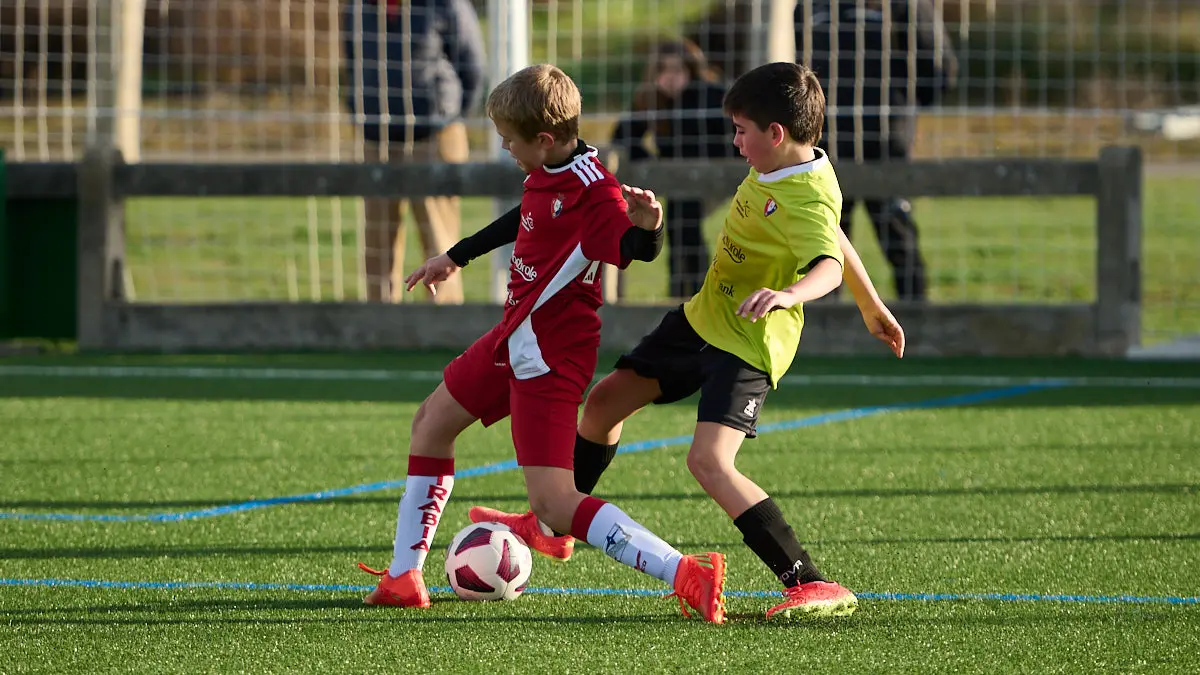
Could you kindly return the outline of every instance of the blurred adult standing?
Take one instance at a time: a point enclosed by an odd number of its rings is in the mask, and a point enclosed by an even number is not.
[[[711,159],[737,156],[732,125],[721,108],[726,89],[698,46],[687,40],[672,40],[656,44],[650,56],[643,81],[636,91],[631,109],[620,117],[613,133],[612,143],[635,162],[653,159]],[[672,298],[690,298],[703,284],[710,260],[702,229],[706,209],[703,199],[668,198],[665,215],[668,244],[669,293]],[[652,138],[653,150],[645,145],[647,134]]]
[[[468,160],[469,146],[463,118],[476,106],[482,94],[485,52],[479,19],[469,0],[349,0],[343,10],[349,108],[360,125],[366,160],[398,163],[439,161],[461,163]],[[443,253],[460,238],[461,220],[459,197],[427,197],[408,200],[365,199],[365,246],[363,263],[370,302],[398,301],[405,246],[403,216],[405,201],[409,201],[425,259]],[[435,303],[462,304],[461,274],[439,286]]]
[[[915,136],[916,108],[935,105],[943,94],[954,86],[958,66],[949,36],[931,0],[798,0],[795,12],[797,54],[803,59],[806,31],[810,31],[811,63],[826,92],[828,111],[823,144],[835,162],[909,161]],[[909,200],[897,197],[864,200],[882,250],[892,267],[896,293],[901,300],[922,301],[927,300],[927,275]],[[845,199],[840,224],[849,237],[855,199]],[[805,25],[807,3],[811,2],[811,25]]]

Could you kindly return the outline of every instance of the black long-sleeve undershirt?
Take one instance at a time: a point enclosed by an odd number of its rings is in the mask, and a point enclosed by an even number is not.
[[[490,224],[474,234],[459,241],[446,252],[448,257],[459,267],[464,267],[474,259],[507,244],[515,242],[517,236],[520,220],[520,206],[518,205],[502,215]]]
[[[630,228],[622,236],[620,243],[621,258],[649,262],[656,259],[661,252],[664,242],[664,228],[661,223],[653,232],[636,226]]]
[[[507,244],[515,242],[520,225],[520,207],[518,206],[502,215],[490,224],[476,233],[461,240],[447,251],[447,255],[458,267],[464,267],[476,258]],[[660,225],[656,230],[652,231],[633,226],[624,232],[620,241],[620,252],[623,259],[649,262],[654,260],[661,252],[664,240],[664,228]]]

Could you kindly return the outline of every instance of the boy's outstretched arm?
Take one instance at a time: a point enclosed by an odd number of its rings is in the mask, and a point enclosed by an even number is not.
[[[782,290],[762,288],[753,292],[743,301],[738,310],[738,315],[754,322],[776,309],[787,309],[801,303],[811,301],[823,297],[838,287],[842,280],[842,272],[838,261],[831,257],[823,257],[815,262],[806,274],[797,282]]]
[[[843,231],[838,227],[839,244],[845,261],[843,274],[845,282],[862,314],[864,322],[870,333],[888,345],[898,358],[902,358],[905,346],[905,336],[901,326],[880,298],[857,252]]]
[[[459,269],[466,266],[471,260],[507,244],[515,242],[520,222],[520,206],[518,205],[476,233],[459,241],[447,251],[428,259],[416,270],[407,276],[405,280],[407,290],[411,291],[418,283],[423,283],[436,296],[436,284],[447,279]]]

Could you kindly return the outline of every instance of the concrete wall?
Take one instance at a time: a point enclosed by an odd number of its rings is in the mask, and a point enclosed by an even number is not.
[[[103,332],[94,338],[104,349],[159,352],[217,351],[336,351],[439,348],[463,349],[488,330],[501,318],[500,305],[466,305],[462,306],[337,304],[333,303],[197,305],[151,305],[139,303],[111,303],[103,315]],[[1030,355],[1079,355],[1107,353],[1097,341],[1095,308],[1088,305],[1040,306],[898,305],[893,308],[910,338],[908,354],[1013,356]],[[866,332],[856,307],[845,305],[817,305],[806,308],[806,325],[801,352],[807,354],[887,354],[887,348]],[[628,350],[659,321],[671,305],[612,305],[602,308],[602,349]]]

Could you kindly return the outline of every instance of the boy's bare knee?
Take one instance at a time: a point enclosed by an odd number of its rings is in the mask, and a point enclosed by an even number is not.
[[[419,425],[423,424],[428,415],[429,398],[426,398],[419,406],[413,417],[412,424],[412,429],[415,430]]]
[[[731,467],[728,467],[713,454],[693,451],[687,455],[687,465],[690,472],[703,486],[724,478],[730,471]]]
[[[413,418],[412,427],[412,438],[421,442],[452,443],[460,433],[474,422],[475,418],[453,399],[442,384],[421,403]]]
[[[617,370],[605,377],[592,388],[587,397],[579,427],[582,434],[591,440],[601,442],[607,435],[607,443],[615,442],[624,420],[656,399],[661,394],[656,381],[643,378],[628,370]]]
[[[607,377],[596,384],[588,394],[584,406],[584,414],[596,420],[604,419],[609,416],[608,411],[612,408],[617,396],[619,385]]]
[[[431,411],[434,396],[432,394],[422,402],[414,415],[411,426],[412,435],[424,434],[434,430],[435,425],[434,420],[435,414]]]

